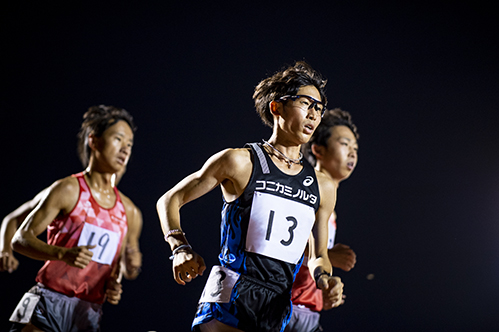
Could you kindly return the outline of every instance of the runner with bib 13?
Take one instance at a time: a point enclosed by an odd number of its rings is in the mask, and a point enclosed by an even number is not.
[[[301,155],[300,146],[308,141],[321,120],[327,102],[324,92],[325,80],[305,62],[297,63],[261,81],[255,89],[253,97],[257,111],[264,123],[272,128],[273,132],[268,141],[247,144],[244,148],[226,149],[212,156],[200,170],[186,177],[159,199],[157,208],[165,238],[172,251],[174,280],[183,285],[202,274],[206,268],[203,258],[193,250],[181,228],[179,209],[187,203],[204,195],[219,185],[223,195],[221,252],[219,256],[220,265],[212,268],[199,302],[192,328],[197,331],[283,331],[291,315],[290,293],[294,278],[303,260],[305,245],[310,241],[309,270],[320,289],[334,288],[337,295],[335,306],[341,303],[343,285],[339,279],[331,276],[332,268],[327,255],[327,234],[328,220],[335,206],[336,189],[330,178],[315,170]]]

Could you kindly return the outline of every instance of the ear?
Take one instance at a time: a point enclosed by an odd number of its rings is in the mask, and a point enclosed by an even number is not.
[[[92,151],[97,149],[97,136],[96,138],[93,134],[89,134],[88,137],[88,145]]]
[[[270,110],[273,115],[281,115],[281,111],[282,103],[275,101],[271,101],[269,104],[269,106]]]
[[[315,144],[312,144],[311,147],[312,152],[316,158],[318,160],[322,160],[323,157],[325,153],[325,149],[326,149],[324,146]]]

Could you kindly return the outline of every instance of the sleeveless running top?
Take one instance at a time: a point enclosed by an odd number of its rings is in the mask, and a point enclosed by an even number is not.
[[[246,144],[251,149],[253,164],[252,174],[248,184],[241,196],[232,202],[224,202],[222,211],[221,234],[221,253],[219,257],[221,265],[239,273],[262,282],[280,293],[290,292],[293,281],[303,259],[303,253],[315,220],[315,213],[319,207],[320,201],[319,190],[314,168],[304,159],[303,168],[297,175],[289,175],[282,172],[273,162],[261,145],[256,143]]]
[[[69,215],[62,218],[57,218],[47,227],[47,244],[69,248],[84,245],[94,245],[92,261],[83,269],[72,267],[61,261],[46,261],[36,277],[36,281],[53,290],[71,297],[73,296],[89,302],[104,303],[106,283],[115,265],[117,264],[122,242],[127,230],[127,220],[124,206],[116,186],[114,190],[116,197],[115,205],[109,209],[101,207],[93,197],[82,173],[71,175],[77,178],[80,187],[79,198],[76,205]]]

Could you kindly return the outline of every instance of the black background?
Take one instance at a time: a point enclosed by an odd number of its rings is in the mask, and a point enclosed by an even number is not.
[[[117,306],[104,304],[103,331],[188,331],[207,274],[184,287],[173,282],[168,246],[164,243],[155,208],[156,199],[185,176],[199,169],[207,158],[222,149],[269,138],[272,130],[263,126],[255,112],[251,97],[257,82],[294,61],[304,59],[328,78],[327,93],[330,106],[350,111],[360,133],[359,163],[352,177],[341,184],[337,203],[338,225],[337,241],[351,246],[357,252],[357,266],[350,272],[334,271],[343,278],[347,300],[344,306],[322,314],[322,322],[327,331],[496,331],[499,327],[499,231],[498,78],[498,13],[493,3],[437,1],[429,2],[296,2],[160,2],[156,3],[73,1],[62,4],[17,2],[1,9],[2,55],[1,121],[2,163],[1,215],[5,215],[55,180],[82,170],[76,154],[76,136],[83,114],[90,105],[107,104],[126,108],[134,117],[138,127],[132,159],[119,188],[141,208],[145,221],[140,243],[144,256],[143,272],[136,281],[125,281],[122,302]],[[182,209],[183,226],[194,249],[203,254],[208,267],[217,263],[221,194],[218,189]],[[17,255],[21,263],[15,274],[0,274],[2,331],[19,298],[31,287],[42,263]]]

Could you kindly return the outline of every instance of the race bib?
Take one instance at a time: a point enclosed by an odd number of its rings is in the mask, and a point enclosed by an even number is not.
[[[336,233],[336,223],[334,213],[333,213],[330,218],[328,224],[328,249],[332,249],[334,246],[335,237]]]
[[[91,224],[85,223],[78,242],[78,246],[91,245],[96,245],[96,247],[89,250],[93,252],[92,260],[101,264],[111,265],[117,251],[119,243],[119,234],[110,230]]]
[[[199,303],[205,302],[228,303],[230,302],[231,293],[233,288],[239,277],[239,274],[227,268],[220,266],[214,266],[211,271],[204,289],[200,299]]]
[[[294,201],[270,194],[255,191],[251,211],[246,242],[246,250],[290,263],[296,264],[302,256],[313,225],[315,221],[315,212],[313,207]]]
[[[34,311],[36,305],[40,299],[40,296],[32,293],[25,293],[23,297],[15,309],[9,320],[12,322],[25,324],[29,323],[32,315]]]

